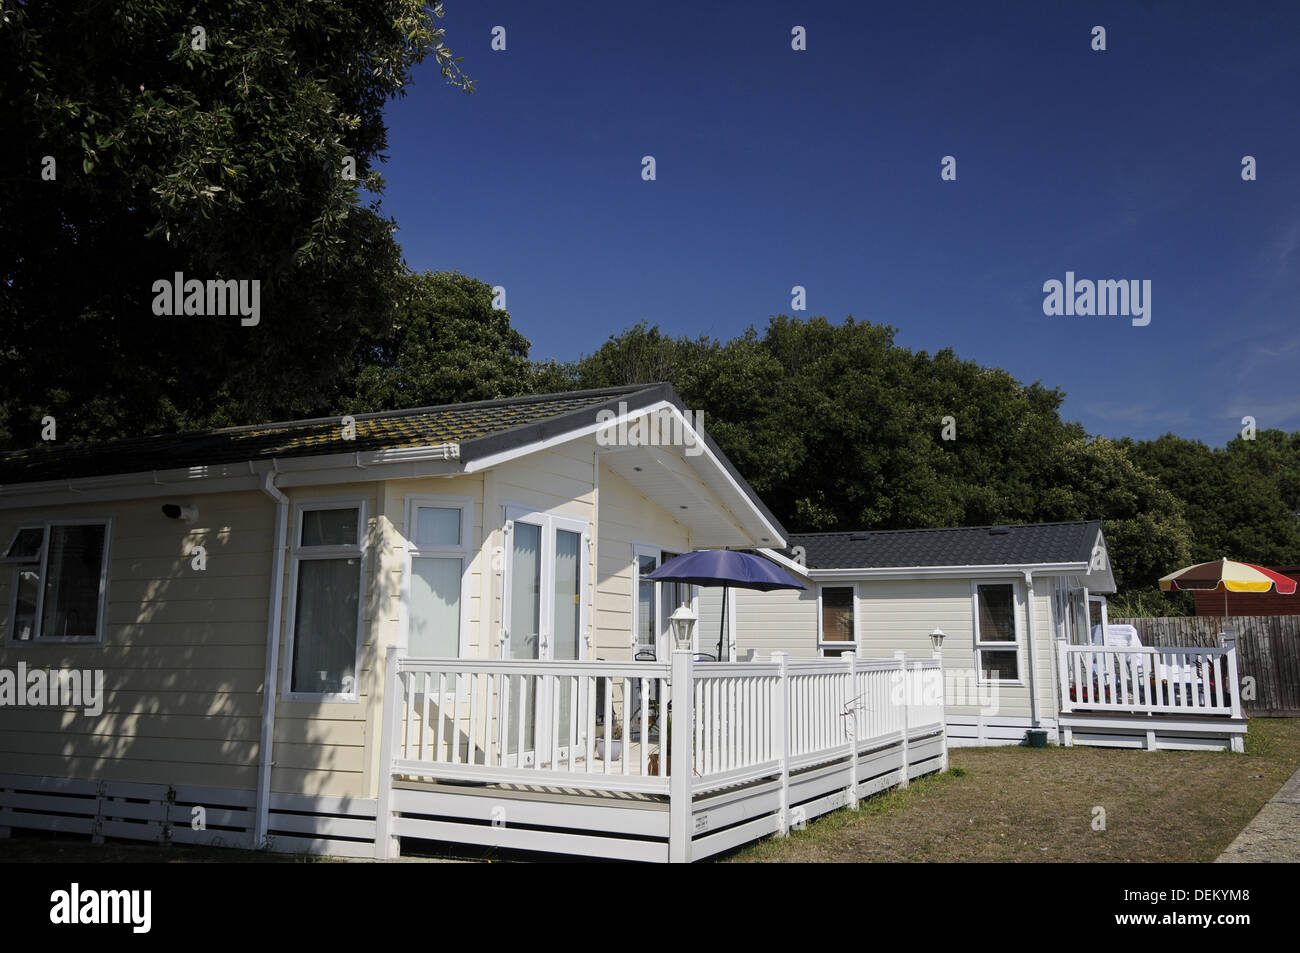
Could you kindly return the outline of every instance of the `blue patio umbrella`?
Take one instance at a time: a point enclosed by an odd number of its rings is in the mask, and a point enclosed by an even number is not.
[[[707,586],[722,586],[724,590],[717,659],[722,660],[722,647],[727,615],[727,596],[730,587],[764,591],[787,589],[806,589],[804,585],[769,560],[749,553],[729,550],[708,550],[689,553],[671,559],[646,576],[649,580]]]

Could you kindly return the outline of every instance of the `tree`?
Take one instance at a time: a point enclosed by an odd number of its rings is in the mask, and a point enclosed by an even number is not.
[[[214,0],[193,5],[166,0],[54,0],[6,6],[0,30],[0,137],[0,341],[0,441],[31,444],[45,413],[57,417],[60,438],[107,437],[306,414],[322,410],[335,396],[358,339],[383,335],[391,322],[402,271],[399,249],[378,202],[384,184],[375,167],[387,142],[382,107],[410,81],[413,68],[431,53],[450,83],[470,89],[435,22],[443,11],[414,0],[370,2]],[[231,316],[160,317],[153,312],[154,284],[180,273],[189,278],[260,282],[260,321],[252,327]]]
[[[1185,503],[1194,534],[1190,558],[1194,562],[1228,558],[1259,564],[1288,565],[1300,563],[1300,434],[1271,429],[1258,432],[1254,441],[1236,437],[1222,449],[1211,449],[1202,443],[1167,434],[1153,441],[1125,442],[1138,465],[1156,477]]]
[[[392,331],[381,338],[364,342],[357,350],[337,408],[343,412],[356,413],[490,399],[544,391],[558,383],[558,390],[568,389],[568,381],[561,366],[552,364],[534,365],[528,361],[529,341],[511,327],[509,314],[503,309],[493,309],[493,289],[483,282],[458,273],[425,273],[403,278],[404,290]]]
[[[1063,422],[1058,412],[1065,395],[1038,382],[1025,385],[1004,371],[961,360],[948,348],[932,356],[895,345],[893,328],[849,319],[836,326],[820,316],[804,321],[778,315],[761,335],[753,328],[725,344],[707,339],[670,338],[643,323],[611,339],[577,365],[581,386],[603,386],[668,379],[689,406],[707,408],[705,427],[792,531],[895,529],[1083,519],[1102,519],[1117,577],[1124,584],[1147,585],[1187,555],[1190,535],[1180,501],[1134,463],[1125,449],[1101,438],[1090,440],[1079,424]]]
[[[1100,437],[1089,440],[1072,440],[1060,447],[1049,476],[1056,491],[1043,499],[1038,517],[1045,520],[1100,519],[1105,533],[1118,591],[1155,589],[1158,578],[1188,563],[1193,545],[1193,530],[1184,515],[1182,502],[1155,477],[1137,467],[1125,446]]]

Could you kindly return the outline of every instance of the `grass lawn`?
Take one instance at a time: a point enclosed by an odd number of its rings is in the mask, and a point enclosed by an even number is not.
[[[1204,862],[1214,860],[1300,765],[1300,719],[1251,719],[1243,755],[1224,752],[1157,752],[1082,747],[1037,749],[1021,747],[952,749],[949,773],[916,780],[908,789],[891,791],[864,802],[857,813],[843,809],[816,820],[786,839],[769,839],[729,854],[731,862],[992,861]],[[1105,808],[1105,830],[1093,830],[1094,807]]]

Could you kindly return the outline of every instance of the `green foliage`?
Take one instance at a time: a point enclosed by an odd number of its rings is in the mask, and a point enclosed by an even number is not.
[[[1126,442],[1135,461],[1186,503],[1188,519],[1196,530],[1190,558],[1191,563],[1226,558],[1267,565],[1288,565],[1300,563],[1300,432],[1287,434],[1279,430],[1261,430],[1251,442],[1238,436],[1221,449],[1210,449],[1203,444],[1168,434],[1153,441]]]
[[[754,329],[724,344],[706,339],[669,338],[644,323],[623,332],[578,364],[577,379],[584,388],[669,379],[690,406],[706,408],[705,427],[793,531],[908,528],[1082,519],[1102,519],[1119,584],[1145,584],[1186,562],[1192,536],[1178,499],[1132,462],[1125,447],[1101,438],[1089,440],[1080,426],[1060,420],[1061,391],[1036,384],[1024,385],[1002,370],[961,360],[948,348],[932,356],[895,345],[893,328],[848,319],[839,326],[819,317],[804,321],[782,316],[772,318],[762,336]],[[943,440],[944,417],[955,419],[956,440]]]
[[[403,269],[393,229],[377,203],[384,184],[375,167],[387,143],[382,108],[410,82],[413,67],[432,54],[450,84],[470,88],[436,26],[442,7],[409,0],[352,3],[335,0],[210,0],[191,5],[159,0],[55,0],[5,6],[0,31],[0,139],[0,342],[0,442],[35,443],[42,414],[56,415],[61,438],[108,437],[308,414],[329,406],[358,339],[383,335],[390,325]],[[261,325],[249,329],[230,317],[160,317],[152,314],[152,283],[180,271],[188,278],[260,280]],[[42,156],[57,162],[57,178],[42,180]],[[356,180],[343,177],[345,156],[355,160]],[[195,26],[206,30],[205,47],[196,50]]]
[[[1145,587],[1131,587],[1108,599],[1108,615],[1111,620],[1123,618],[1155,618],[1185,616],[1194,614],[1194,602],[1190,593],[1180,592],[1162,592],[1156,584]]]
[[[365,340],[358,349],[338,407],[343,412],[356,413],[488,399],[545,391],[548,385],[559,384],[558,391],[570,386],[559,364],[533,365],[527,360],[529,341],[511,327],[508,311],[492,308],[493,293],[490,285],[459,273],[425,273],[404,277],[402,298],[392,330],[377,340]]]

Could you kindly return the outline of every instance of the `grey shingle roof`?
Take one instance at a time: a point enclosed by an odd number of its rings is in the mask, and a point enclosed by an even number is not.
[[[121,474],[281,458],[382,450],[459,443],[462,461],[507,449],[591,422],[602,408],[616,409],[621,400],[633,409],[664,398],[666,385],[635,385],[356,415],[356,439],[344,440],[341,416],[228,428],[219,430],[91,443],[52,444],[0,454],[0,485]]]
[[[938,566],[980,566],[1088,562],[1101,525],[1096,520],[1006,526],[801,534],[788,536],[789,547],[802,546],[806,552],[806,564],[809,569],[853,569]]]
[[[355,415],[356,438],[344,441],[341,416],[238,427],[196,433],[155,436],[94,443],[49,444],[0,454],[0,486],[55,480],[65,480],[286,458],[457,444],[462,464],[564,434],[597,422],[601,411],[639,410],[666,401],[685,411],[683,403],[671,385],[661,382]],[[706,431],[701,432],[702,441],[755,507],[783,538],[786,531]]]

